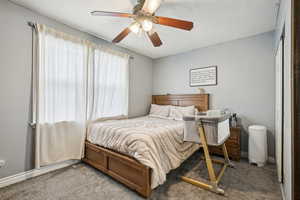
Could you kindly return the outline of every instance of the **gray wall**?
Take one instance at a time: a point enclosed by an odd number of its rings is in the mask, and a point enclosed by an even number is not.
[[[188,72],[190,68],[218,65],[219,81],[218,86],[204,87],[211,96],[211,108],[221,108],[226,107],[238,113],[241,117],[245,129],[249,124],[258,123],[266,125],[270,131],[269,136],[269,153],[274,156],[274,76],[274,61],[272,51],[274,42],[273,33],[268,33],[254,37],[222,44],[156,60],[152,69],[153,61],[149,58],[122,48],[117,47],[105,41],[71,28],[58,22],[11,3],[6,0],[0,0],[0,22],[1,26],[0,37],[0,114],[0,159],[4,159],[8,162],[4,168],[0,168],[0,178],[31,169],[33,165],[33,134],[27,124],[30,118],[31,43],[31,30],[27,25],[27,21],[31,21],[45,24],[68,33],[76,35],[130,54],[136,57],[131,61],[130,78],[130,93],[129,116],[137,116],[145,114],[151,101],[152,90],[154,94],[177,93],[198,93],[197,88],[189,88],[188,83]],[[247,134],[245,131],[242,142],[243,150],[247,151]]]
[[[203,67],[214,65],[218,65],[218,85],[202,87],[211,95],[211,100],[210,104],[212,109],[227,108],[238,114],[245,130],[251,124],[261,124],[267,126],[269,131],[268,135],[269,143],[269,152],[270,156],[274,156],[274,109],[275,85],[274,52],[274,33],[270,32],[257,36],[225,43],[184,53],[155,60],[153,67],[153,94],[164,94],[168,93],[175,94],[181,94],[198,93],[197,87],[189,87],[189,69]],[[242,151],[247,151],[248,143],[248,136],[246,131],[244,131],[242,137]]]
[[[149,105],[151,101],[152,89],[152,59],[130,51],[114,46],[110,43],[87,34],[73,29],[67,26],[43,16],[34,13],[24,8],[11,3],[6,0],[0,0],[0,22],[1,26],[0,37],[0,98],[0,159],[4,159],[8,162],[4,168],[0,168],[0,178],[11,175],[31,169],[33,165],[33,135],[27,123],[30,119],[30,94],[31,72],[31,30],[26,21],[31,21],[45,24],[68,33],[76,35],[93,41],[96,43],[103,44],[130,54],[135,58],[131,60],[130,79],[130,99],[129,116],[136,116],[146,114]]]
[[[275,48],[276,50],[284,27],[285,25],[285,34],[284,57],[284,117],[284,137],[283,154],[284,152],[283,159],[283,189],[284,195],[286,200],[290,200],[293,199],[292,194],[293,185],[292,182],[292,156],[293,152],[292,147],[292,109],[291,111],[292,105],[291,106],[292,98],[292,92],[291,79],[292,75],[291,56],[292,41],[291,36],[292,33],[291,28],[291,0],[282,0],[281,2],[277,24],[274,41],[275,41]]]

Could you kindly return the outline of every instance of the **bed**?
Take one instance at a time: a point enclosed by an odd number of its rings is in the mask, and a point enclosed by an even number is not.
[[[88,131],[85,147],[85,156],[83,161],[116,179],[145,197],[149,197],[153,189],[164,182],[167,174],[170,170],[176,168],[195,151],[198,149],[198,145],[186,142],[184,143],[182,138],[183,122],[179,121],[146,117],[124,120],[115,120],[97,123],[90,127]],[[162,105],[168,105],[187,106],[194,105],[200,111],[204,111],[208,110],[209,104],[209,94],[193,94],[191,95],[156,95],[152,97],[152,103]]]

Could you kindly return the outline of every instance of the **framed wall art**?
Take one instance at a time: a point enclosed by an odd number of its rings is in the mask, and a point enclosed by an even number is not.
[[[202,86],[208,86],[217,85],[217,66],[211,66],[207,67],[191,69],[190,72],[190,85],[191,87]]]

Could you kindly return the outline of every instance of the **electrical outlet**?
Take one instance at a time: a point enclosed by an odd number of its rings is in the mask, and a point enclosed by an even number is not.
[[[0,168],[4,166],[5,166],[6,162],[5,160],[0,160]]]

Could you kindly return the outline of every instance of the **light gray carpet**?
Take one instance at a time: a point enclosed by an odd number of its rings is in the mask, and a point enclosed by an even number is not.
[[[207,172],[203,160],[200,164],[200,153],[197,152],[177,169],[173,171],[168,175],[166,183],[155,189],[149,199],[158,200],[170,199],[171,200],[179,200],[186,199],[191,200],[195,199],[204,200],[222,200],[226,199],[235,200],[273,200],[281,199],[280,187],[276,179],[276,169],[274,165],[268,165],[262,168],[250,165],[245,161],[235,162],[236,169],[228,168],[221,182],[221,187],[225,190],[226,196],[220,196],[205,190],[203,190],[180,180],[180,175],[185,175],[194,178],[207,177]],[[94,200],[138,200],[143,198],[106,175],[92,168],[82,163],[74,166],[58,170],[17,184],[0,189],[0,200],[79,200],[83,199]]]

